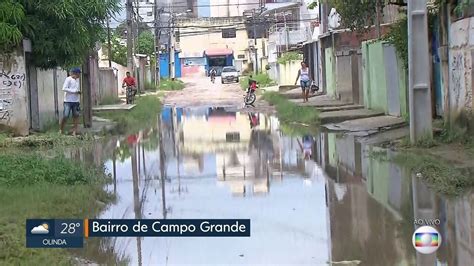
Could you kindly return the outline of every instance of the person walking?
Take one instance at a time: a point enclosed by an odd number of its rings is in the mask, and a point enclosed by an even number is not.
[[[64,105],[63,116],[60,123],[60,133],[64,135],[64,128],[69,116],[72,114],[73,120],[73,129],[72,134],[74,137],[77,133],[80,111],[80,93],[81,95],[79,79],[81,71],[79,68],[74,68],[70,71],[70,75],[66,79],[63,86],[62,90],[64,91]]]
[[[312,149],[314,141],[313,137],[309,135],[305,135],[302,139],[302,144],[298,138],[297,140],[298,144],[300,147],[302,153],[305,160],[308,160],[312,158]]]
[[[298,71],[298,74],[295,83],[296,86],[298,79],[300,79],[300,84],[302,91],[303,98],[303,102],[308,102],[310,87],[311,87],[310,72],[309,68],[305,62],[301,62],[301,67]]]

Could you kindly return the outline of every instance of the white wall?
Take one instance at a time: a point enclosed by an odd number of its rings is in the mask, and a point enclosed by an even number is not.
[[[39,119],[39,123],[40,129],[44,129],[44,127],[54,122],[58,122],[56,118],[62,117],[63,105],[64,97],[64,93],[62,89],[64,82],[67,76],[67,72],[65,70],[59,69],[55,71],[51,69],[49,70],[45,70],[37,69],[37,78],[38,100]],[[56,86],[56,93],[55,93],[54,82],[54,78],[57,81]],[[56,94],[57,103],[55,101],[55,94]],[[57,111],[58,116],[59,117],[55,116]]]
[[[0,55],[0,125],[5,125],[14,129],[15,133],[19,135],[27,135],[29,131],[28,99],[25,64],[25,60],[23,52],[19,50],[12,53]]]
[[[294,61],[290,61],[284,64],[279,64],[279,75],[278,84],[281,85],[294,85],[296,80],[297,75],[300,68],[300,66],[301,60],[296,60]],[[298,85],[299,83],[299,79],[297,84]]]
[[[114,73],[117,78],[117,86],[118,94],[124,94],[124,92],[122,89],[122,82],[126,75],[127,70],[128,71],[127,67],[116,63],[112,61],[112,68],[114,69]],[[99,60],[99,67],[108,67],[108,60]]]
[[[473,85],[472,71],[474,51],[474,18],[472,17],[457,21],[451,24],[449,34],[450,45],[449,60],[449,93],[444,93],[449,97],[446,102],[450,102],[450,111],[455,115],[461,111],[467,109],[472,109]]]

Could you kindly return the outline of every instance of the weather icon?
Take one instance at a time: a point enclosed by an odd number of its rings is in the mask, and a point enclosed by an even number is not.
[[[49,232],[49,225],[46,223],[44,223],[40,225],[33,228],[31,231],[32,234],[48,234]]]

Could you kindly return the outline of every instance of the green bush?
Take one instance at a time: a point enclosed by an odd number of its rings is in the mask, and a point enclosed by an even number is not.
[[[29,218],[72,218],[95,217],[105,206],[96,202],[108,203],[114,198],[101,188],[109,179],[101,168],[81,163],[59,156],[48,159],[43,156],[28,151],[28,153],[21,153],[13,152],[0,155],[0,201],[7,204],[0,204],[0,260],[2,265],[32,265],[36,264],[45,265],[71,265],[75,264],[70,253],[64,249],[31,249],[25,247],[25,221]]]
[[[261,87],[267,87],[277,85],[276,82],[271,79],[267,73],[259,73],[261,74],[254,75],[253,74],[252,79],[256,80],[260,88]],[[240,84],[243,89],[247,89],[248,87],[249,76],[245,76],[247,77],[242,77],[240,80]]]
[[[0,155],[0,161],[2,161],[0,168],[0,186],[5,185],[19,185],[23,186],[41,183],[46,183],[66,185],[89,184],[98,177],[104,175],[99,170],[82,164],[78,164],[73,161],[60,156],[49,159],[30,153],[26,154],[4,154]]]
[[[285,64],[290,61],[299,60],[303,60],[303,55],[297,52],[285,52],[287,53],[283,53],[277,60],[278,63],[281,64]]]
[[[155,82],[146,82],[145,85],[145,90],[148,91],[157,91],[157,86],[153,83]]]
[[[267,92],[263,94],[263,99],[269,102],[270,104],[275,106],[278,113],[278,116],[282,122],[287,123],[301,123],[310,125],[319,124],[319,113],[316,109],[309,107],[299,106],[276,92]]]
[[[159,89],[162,90],[181,90],[185,87],[184,82],[178,79],[175,79],[174,81],[170,79],[162,79],[160,83]]]
[[[134,133],[142,128],[155,123],[162,106],[160,101],[158,97],[150,95],[151,96],[143,96],[136,99],[136,105],[133,109],[129,110],[117,111],[108,111],[100,112],[99,115],[101,117],[107,118],[117,122],[117,127],[116,129],[118,133]]]

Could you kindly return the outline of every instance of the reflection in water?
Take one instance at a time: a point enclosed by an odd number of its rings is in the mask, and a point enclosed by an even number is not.
[[[280,133],[278,119],[258,114],[243,114],[227,108],[164,108],[157,125],[152,129],[122,139],[118,148],[115,140],[88,155],[78,153],[74,155],[84,160],[100,162],[103,155],[111,158],[106,164],[115,180],[109,189],[119,197],[99,218],[250,218],[252,222],[251,238],[127,238],[107,239],[118,257],[127,258],[132,265],[181,264],[221,265],[229,262],[245,265],[253,264],[326,265],[328,261],[360,261],[361,265],[434,265],[437,261],[449,265],[470,265],[474,258],[474,195],[470,194],[457,199],[446,199],[435,194],[423,183],[402,167],[368,155],[382,149],[357,141],[354,137],[323,133],[316,136],[290,137]],[[420,256],[414,251],[411,242],[415,218],[438,218],[441,222],[439,230],[443,238],[442,246],[436,254]],[[393,152],[387,151],[387,157],[394,156]]]

